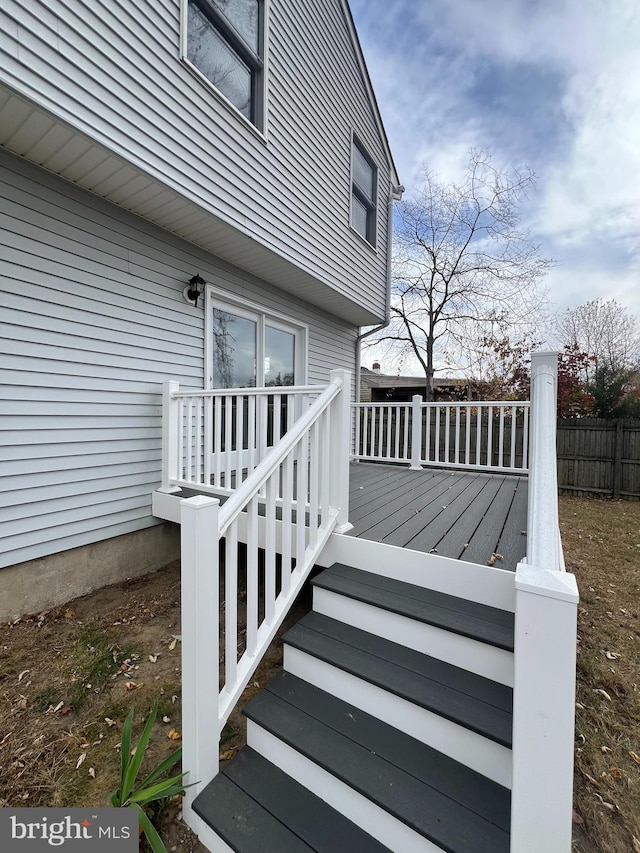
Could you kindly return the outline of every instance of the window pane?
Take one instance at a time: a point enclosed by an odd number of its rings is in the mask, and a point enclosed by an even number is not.
[[[294,385],[295,367],[295,335],[286,331],[267,326],[265,326],[264,386]]]
[[[246,43],[251,47],[254,53],[258,54],[258,29],[259,25],[258,6],[258,0],[213,0],[214,5],[223,13]]]
[[[251,120],[251,72],[238,56],[221,37],[209,21],[194,4],[190,2],[188,11],[187,57],[207,78],[247,119]]]
[[[363,193],[367,199],[373,203],[374,191],[374,170],[355,143],[353,149],[353,181]]]
[[[213,386],[217,388],[256,387],[256,377],[257,323],[253,320],[214,308],[213,313]]]
[[[365,239],[368,239],[368,232],[367,228],[368,214],[367,208],[362,203],[355,195],[352,195],[351,220],[352,227]]]

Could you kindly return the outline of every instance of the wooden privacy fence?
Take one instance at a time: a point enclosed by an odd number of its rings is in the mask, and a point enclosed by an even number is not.
[[[580,418],[576,419],[558,419],[557,426],[558,483],[561,493],[589,493],[611,496],[615,498],[640,499],[640,420]]]

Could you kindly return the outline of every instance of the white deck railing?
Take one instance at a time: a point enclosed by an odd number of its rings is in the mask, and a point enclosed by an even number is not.
[[[277,442],[221,507],[218,499],[202,495],[181,501],[182,568],[183,766],[189,769],[189,781],[198,783],[188,790],[183,804],[185,819],[195,830],[198,819],[191,807],[194,797],[218,772],[219,737],[224,724],[333,530],[347,529],[350,374],[345,371],[334,371],[327,387]],[[223,677],[219,680],[220,643],[224,662]]]
[[[355,445],[353,458],[365,461],[407,463],[414,470],[430,466],[522,474],[528,471],[529,417],[529,402],[499,402],[423,403],[421,396],[414,396],[411,403],[355,403]]]
[[[181,390],[178,382],[171,381],[163,383],[163,466],[161,492],[175,492],[185,487],[215,494],[229,494],[243,482],[271,449],[318,397],[324,387],[319,385],[286,387],[201,390]]]

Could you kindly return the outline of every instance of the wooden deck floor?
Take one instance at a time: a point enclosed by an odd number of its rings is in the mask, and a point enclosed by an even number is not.
[[[349,535],[485,565],[495,552],[504,558],[495,560],[496,567],[515,571],[517,563],[525,556],[526,546],[527,481],[524,477],[439,470],[412,471],[407,468],[381,464],[359,462],[350,464],[350,502],[349,519],[354,526]]]

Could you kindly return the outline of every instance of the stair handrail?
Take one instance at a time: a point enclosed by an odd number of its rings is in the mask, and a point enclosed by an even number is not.
[[[201,495],[181,501],[182,592],[183,765],[188,773],[189,787],[183,801],[183,817],[196,833],[203,827],[192,807],[195,797],[219,772],[219,739],[225,723],[332,533],[348,529],[348,485],[350,433],[350,373],[343,370],[332,370],[329,383],[316,400],[274,446],[221,508],[219,499]],[[246,626],[243,632],[238,631],[238,542],[246,541]],[[219,548],[222,537],[225,541],[224,602],[224,639],[220,641],[220,592]],[[220,689],[219,664],[221,641],[224,648],[224,686]],[[264,549],[264,564],[259,585],[258,551]],[[280,585],[277,581],[276,553],[281,554]],[[240,632],[244,648],[238,658]],[[263,594],[263,611],[259,605],[259,593]]]

